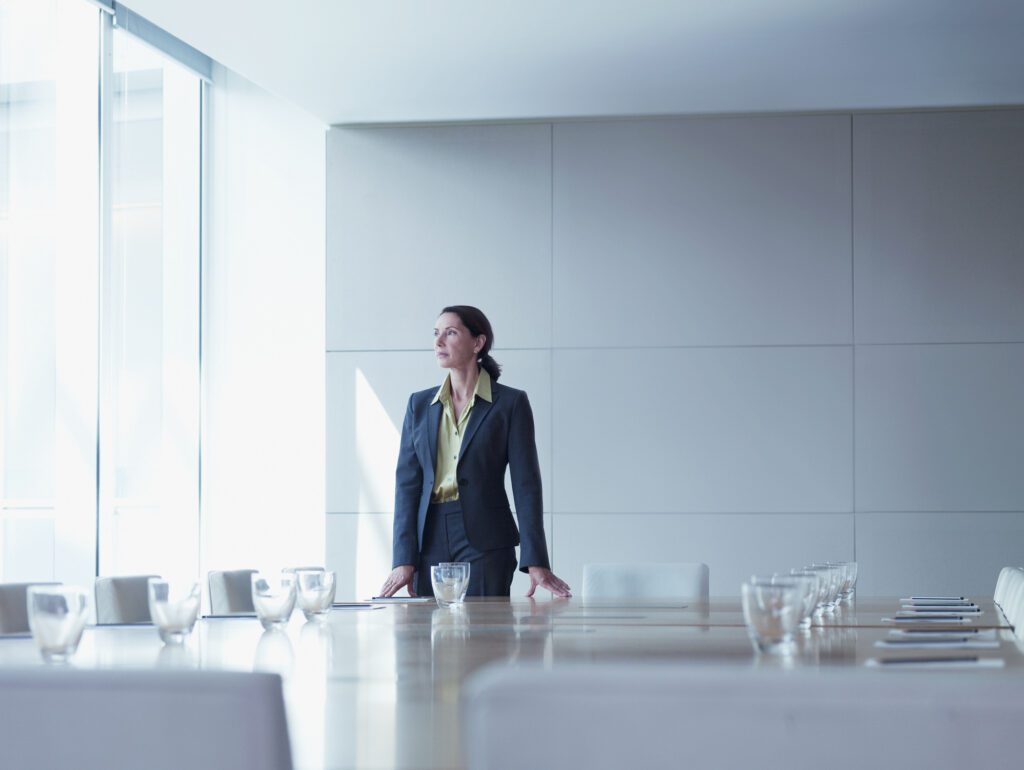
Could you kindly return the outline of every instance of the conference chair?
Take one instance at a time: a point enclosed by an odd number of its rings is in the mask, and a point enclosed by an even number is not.
[[[158,575],[143,575],[139,576],[99,577],[95,579],[95,603],[97,624],[152,623],[148,601],[148,579]]]
[[[20,635],[30,633],[27,609],[27,589],[34,585],[55,585],[55,583],[9,583],[0,585],[0,635]]]
[[[863,770],[874,767],[961,770],[967,767],[1006,768],[1019,766],[1020,726],[1024,721],[1024,704],[1017,676],[963,676],[961,672],[900,673],[854,668],[788,670],[646,664],[589,663],[556,665],[552,668],[493,665],[481,670],[467,683],[463,705],[463,745],[470,770],[519,770],[532,767],[572,767],[590,770],[620,770],[628,767],[717,770],[752,767],[792,770]]]
[[[1005,599],[1006,591],[1013,578],[1013,572],[1019,568],[1009,566],[1001,568],[994,591],[993,599],[996,604],[1002,606]]]
[[[1024,625],[1024,570],[1014,567],[1007,582],[1007,584],[1002,605],[1003,613],[1010,624],[1014,626],[1019,635]]]
[[[56,768],[119,770],[223,770],[230,767],[251,770],[291,770],[292,764],[280,676],[276,674],[177,670],[86,670],[39,668],[0,669],[0,766],[14,770],[52,770]]]
[[[249,569],[225,571],[212,571],[208,573],[208,582],[211,610],[214,615],[240,613],[251,613],[255,611],[252,598],[251,576],[257,571]]]
[[[584,565],[582,592],[582,600],[614,600],[627,599],[655,601],[660,600],[677,602],[688,601],[707,602],[709,594],[709,570],[707,565],[702,563],[665,563],[643,564],[613,563],[596,563]]]

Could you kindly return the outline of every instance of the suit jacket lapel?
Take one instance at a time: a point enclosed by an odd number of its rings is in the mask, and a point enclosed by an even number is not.
[[[492,386],[492,401],[489,402],[481,398],[476,401],[473,406],[461,445],[460,449],[458,462],[461,462],[464,455],[469,444],[475,435],[480,425],[493,408],[493,402],[497,399],[498,389]]]
[[[436,461],[439,425],[443,411],[443,405],[440,401],[429,405],[427,414],[428,442],[430,455],[429,460],[429,467],[433,476],[434,465]]]

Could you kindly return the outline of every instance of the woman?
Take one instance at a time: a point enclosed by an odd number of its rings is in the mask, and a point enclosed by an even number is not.
[[[560,597],[571,596],[569,586],[550,571],[544,530],[541,484],[531,408],[525,392],[497,384],[502,369],[490,354],[494,335],[486,316],[476,307],[460,305],[443,308],[434,329],[434,350],[440,367],[450,370],[442,386],[421,391],[410,396],[403,427],[397,468],[392,570],[380,592],[387,598],[406,586],[410,595],[433,595],[429,567],[442,562],[464,561],[471,563],[468,596],[509,596],[516,565],[515,545],[521,545],[520,570],[530,575],[529,597],[540,585]],[[505,467],[510,466],[519,531],[512,515],[504,485]]]

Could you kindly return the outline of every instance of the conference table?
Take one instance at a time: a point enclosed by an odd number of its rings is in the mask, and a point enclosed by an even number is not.
[[[255,617],[202,618],[185,646],[164,646],[151,626],[100,626],[87,628],[71,666],[78,668],[183,668],[271,671],[282,675],[296,770],[355,768],[463,768],[460,730],[463,686],[469,676],[488,664],[556,667],[565,664],[635,661],[690,665],[718,664],[736,668],[737,676],[750,669],[834,666],[858,668],[873,658],[936,654],[917,650],[880,650],[874,643],[892,637],[892,629],[923,625],[892,622],[900,598],[861,598],[816,621],[810,630],[800,634],[792,656],[757,655],[749,641],[738,599],[715,599],[708,603],[684,605],[521,599],[470,599],[458,610],[440,609],[433,603],[405,603],[334,609],[324,619],[307,622],[298,611],[284,630],[264,631]],[[970,652],[983,659],[1000,658],[1005,666],[961,671],[960,675],[1024,677],[1024,647],[992,600],[975,600],[982,611],[965,624],[926,623],[932,630],[976,629],[998,641],[997,647]],[[31,638],[0,638],[0,666],[44,666]]]

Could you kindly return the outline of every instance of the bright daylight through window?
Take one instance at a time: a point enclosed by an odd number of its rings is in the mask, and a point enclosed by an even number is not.
[[[190,71],[116,26],[111,15],[85,0],[0,0],[0,581],[89,582],[93,575],[144,571],[188,575],[198,571],[199,331],[202,81]]]

